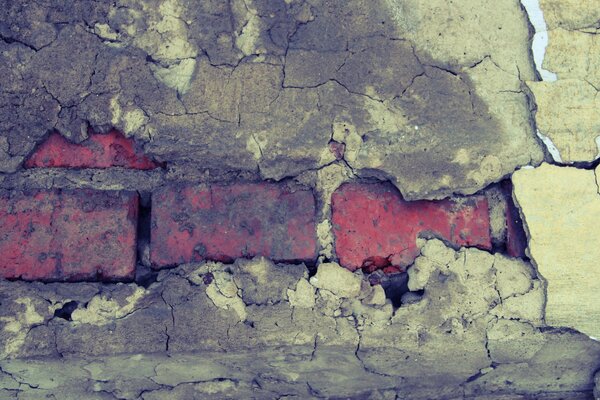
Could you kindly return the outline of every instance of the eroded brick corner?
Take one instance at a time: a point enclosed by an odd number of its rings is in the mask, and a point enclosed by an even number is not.
[[[113,130],[107,133],[91,133],[88,139],[80,143],[72,143],[56,131],[51,133],[44,142],[40,144],[31,156],[24,163],[25,168],[42,168],[47,167],[70,168],[99,168],[122,167],[131,169],[148,170],[157,168],[161,166],[143,153],[136,145],[133,139],[127,138],[119,131]]]
[[[492,246],[491,241],[489,212],[487,199],[482,196],[474,196],[458,200],[424,201],[404,201],[397,190],[390,184],[368,184],[348,183],[341,186],[332,196],[332,220],[336,252],[341,265],[352,270],[364,268],[369,272],[378,269],[385,269],[390,272],[402,270],[411,264],[419,253],[416,240],[419,235],[439,237],[457,246],[472,246],[489,250]]]

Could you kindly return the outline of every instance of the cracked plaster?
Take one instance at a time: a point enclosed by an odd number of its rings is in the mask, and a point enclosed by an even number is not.
[[[454,193],[472,193],[506,176],[519,166],[540,162],[543,157],[530,121],[530,99],[522,84],[534,77],[527,44],[528,30],[525,15],[516,2],[491,3],[475,16],[467,3],[395,1],[366,2],[355,0],[342,6],[320,1],[258,1],[204,2],[195,6],[178,0],[121,0],[113,4],[86,1],[65,9],[45,3],[26,5],[16,2],[2,11],[5,23],[0,34],[0,60],[11,73],[3,78],[0,137],[6,140],[0,159],[0,171],[13,172],[49,130],[56,129],[73,141],[85,140],[89,126],[99,131],[110,129],[109,122],[144,144],[146,152],[159,161],[167,161],[169,171],[185,171],[186,176],[205,171],[218,175],[232,171],[264,179],[281,179],[324,167],[335,160],[328,147],[332,136],[347,147],[343,160],[357,176],[392,179],[406,198],[441,198]],[[349,131],[338,131],[345,124]]]
[[[421,254],[409,270],[411,289],[426,288],[422,296],[395,309],[379,287],[369,285],[361,273],[352,273],[332,263],[321,265],[309,284],[307,271],[303,265],[276,265],[265,259],[240,260],[232,264],[208,263],[184,265],[176,269],[161,271],[156,282],[145,289],[123,284],[106,285],[86,283],[27,284],[20,282],[4,282],[0,336],[5,343],[19,335],[5,316],[12,315],[29,327],[0,363],[0,380],[5,394],[13,393],[17,397],[52,395],[64,398],[77,395],[92,398],[156,399],[166,396],[173,399],[238,397],[273,398],[286,394],[309,398],[364,395],[421,398],[470,397],[479,393],[527,395],[549,392],[576,393],[592,389],[591,376],[582,365],[595,365],[600,349],[597,343],[573,331],[544,328],[540,282],[529,263],[475,249],[452,250],[437,240],[421,241]],[[78,302],[70,320],[55,316],[54,311],[69,301]],[[237,298],[245,314],[242,320],[239,309],[213,299],[213,290],[227,298]],[[279,274],[268,287],[262,279]],[[452,363],[439,363],[439,354],[451,359]],[[500,384],[510,379],[510,386]],[[100,302],[108,307],[93,306]]]

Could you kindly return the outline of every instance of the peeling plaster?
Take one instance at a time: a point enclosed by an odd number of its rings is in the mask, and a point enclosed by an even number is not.
[[[547,26],[541,9],[539,4],[539,0],[521,0],[522,5],[524,6],[528,15],[529,19],[535,30],[535,32],[532,43],[532,49],[535,66],[543,81],[555,82],[558,78],[556,74],[543,68],[543,62],[548,42],[548,35]],[[542,141],[555,162],[562,163],[562,158],[557,148],[549,137],[544,135],[536,128],[536,134]],[[600,153],[600,143],[599,145],[599,155]]]
[[[543,68],[543,62],[548,42],[548,35],[547,26],[541,9],[539,4],[539,0],[521,0],[522,5],[524,6],[526,10],[531,23],[535,29],[535,33],[533,38],[532,47],[535,65],[543,81],[556,81],[558,76],[554,73]]]
[[[557,162],[562,163],[562,159],[559,151],[555,145],[549,137],[544,135],[538,130],[536,128],[536,134],[542,141],[555,162]]]

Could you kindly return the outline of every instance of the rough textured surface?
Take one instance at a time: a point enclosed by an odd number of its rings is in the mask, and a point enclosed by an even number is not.
[[[597,299],[600,283],[591,277],[596,276],[598,269],[599,248],[595,239],[595,233],[600,222],[600,199],[594,171],[544,164],[538,168],[517,171],[513,176],[515,200],[521,209],[529,239],[529,252],[539,272],[546,282],[547,296],[545,314],[546,321],[549,325],[570,327],[595,337],[600,337],[600,308]]]
[[[561,158],[565,163],[569,163],[581,161],[592,161],[596,159],[600,151],[596,140],[600,135],[600,117],[597,111],[600,106],[600,99],[594,86],[584,80],[566,79],[553,82],[530,82],[529,86],[534,94],[538,109],[536,116],[536,121],[541,132],[550,138],[560,152]]]
[[[412,263],[419,252],[416,241],[419,236],[434,236],[448,241],[457,246],[476,246],[491,250],[490,219],[486,197],[479,196],[452,201],[448,200],[406,202],[393,186],[384,184],[343,184],[332,196],[332,220],[336,253],[342,265],[352,270],[365,267],[368,271],[383,268],[403,269]]]
[[[102,132],[114,126],[145,144],[146,154],[189,172],[208,169],[213,173],[235,170],[277,180],[320,167],[342,157],[359,175],[391,178],[407,198],[441,198],[454,193],[472,193],[512,172],[517,166],[541,161],[542,155],[531,126],[529,98],[521,82],[535,78],[527,46],[529,32],[525,16],[517,1],[488,2],[473,14],[473,2],[391,0],[336,2],[322,1],[274,1],[186,2],[175,0],[120,0],[112,3],[85,1],[61,5],[50,2],[27,3],[11,2],[2,11],[0,34],[0,64],[7,73],[0,78],[0,171],[13,173],[47,132],[55,129],[76,143],[87,138],[89,127]],[[332,138],[339,144],[330,152]]]
[[[250,184],[240,183],[228,186],[201,186],[167,187],[154,193],[152,198],[151,259],[154,267],[160,267],[207,259],[230,262],[241,257],[265,256],[278,261],[315,261],[317,254],[315,200],[311,190],[270,183]]]
[[[596,113],[598,8],[595,0],[540,0],[551,33],[545,67],[559,73],[554,85],[536,82],[530,46],[543,41],[543,20],[534,36],[519,0],[346,0],[171,0],[5,1],[0,8],[0,189],[11,195],[78,191],[86,205],[105,197],[81,190],[139,192],[136,271],[129,284],[0,281],[0,399],[221,399],[225,398],[478,399],[591,399],[600,358],[599,343],[570,328],[548,325],[546,290],[562,289],[569,300],[587,302],[564,318],[596,320],[593,294],[593,214],[576,229],[561,227],[595,204],[589,191],[557,174],[558,186],[572,184],[574,192],[559,204],[554,193],[527,196],[535,210],[545,200],[559,212],[544,217],[543,233],[551,232],[557,258],[543,261],[551,269],[566,266],[557,286],[545,281],[519,236],[518,217],[504,186],[514,169],[542,162],[541,141],[555,140],[565,162],[591,169],[598,154]],[[332,195],[342,184],[375,186],[385,181],[386,192],[372,195],[378,228],[361,203],[340,224],[364,223],[363,232],[346,232],[374,246],[345,246],[356,258],[354,267],[370,266],[350,272],[335,249],[341,225],[332,223]],[[83,240],[112,219],[55,222]],[[86,263],[114,241],[92,237],[90,242],[67,249]],[[15,241],[0,228],[0,238],[14,247],[44,232],[41,224],[20,226]],[[395,210],[421,210],[401,220],[390,216]],[[169,224],[157,240],[152,218]],[[48,263],[63,260],[53,255],[30,260]],[[531,250],[548,244],[531,236]],[[133,248],[123,254],[134,264]],[[396,200],[381,205],[390,192]],[[592,171],[575,170],[589,179]],[[581,209],[569,210],[579,200]]]
[[[540,0],[540,6],[544,13],[545,19],[550,29],[560,28],[569,29],[577,29],[596,28],[600,27],[598,22],[600,19],[600,11],[597,6],[597,3],[593,0]]]
[[[133,278],[135,269],[138,203],[138,195],[130,192],[104,192],[88,190],[76,191],[41,191],[23,192],[0,192],[0,276],[12,279],[19,278],[29,280],[73,280],[96,279],[115,280]]]
[[[192,399],[197,398],[277,398],[285,395],[306,398],[394,398],[427,399],[472,398],[484,393],[498,397],[561,398],[590,394],[600,354],[600,345],[577,332],[541,327],[543,301],[539,282],[528,263],[474,249],[453,250],[436,240],[422,242],[421,255],[409,270],[414,289],[425,288],[424,294],[394,310],[389,300],[373,301],[378,291],[357,274],[351,279],[362,282],[357,296],[349,298],[330,291],[334,282],[317,288],[306,281],[309,272],[302,266],[274,265],[263,258],[226,265],[212,262],[186,265],[159,273],[158,281],[145,288],[134,285],[56,284],[1,282],[0,341],[3,345],[0,376],[5,398],[32,398],[53,395],[58,398]],[[353,274],[331,263],[316,274]],[[267,292],[262,280],[277,270],[278,275]],[[455,362],[438,362],[442,352]],[[292,292],[304,298],[303,304],[288,294]],[[304,306],[312,295],[313,307]]]
[[[159,166],[135,148],[133,140],[125,138],[122,133],[113,130],[106,134],[91,134],[89,138],[79,144],[71,143],[58,133],[52,132],[48,137],[25,162],[25,168],[54,167],[79,168],[97,168],[120,167],[144,170],[153,169]]]

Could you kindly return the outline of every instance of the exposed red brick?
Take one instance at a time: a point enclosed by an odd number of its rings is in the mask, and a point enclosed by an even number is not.
[[[45,281],[118,280],[133,278],[136,258],[136,236],[138,205],[138,197],[136,193],[86,190],[62,190],[48,191],[40,190],[28,192],[0,192],[0,276],[9,279],[41,280]]]
[[[502,183],[502,188],[505,194],[506,202],[506,251],[509,256],[522,258],[526,256],[525,251],[527,247],[527,238],[519,212],[519,211],[514,202],[512,195],[512,181],[506,181]]]
[[[346,144],[335,141],[330,141],[329,144],[329,148],[330,152],[334,155],[337,160],[341,160],[344,156],[345,152],[345,145]]]
[[[316,259],[317,251],[314,196],[310,190],[290,190],[284,185],[268,183],[238,184],[228,186],[194,186],[165,188],[152,195],[151,260],[156,268],[206,259],[228,262],[243,257],[265,256],[276,261],[310,261]]]
[[[135,143],[132,139],[124,137],[122,133],[113,130],[106,134],[96,133],[91,133],[88,139],[78,144],[69,141],[57,132],[52,132],[48,137],[35,151],[25,163],[25,168],[55,167],[68,168],[98,168],[121,167],[132,169],[149,170],[160,166],[136,148]]]
[[[369,272],[378,269],[383,269],[388,272],[396,272],[411,264],[419,253],[415,242],[419,234],[428,234],[445,240],[457,246],[473,246],[491,250],[489,212],[487,200],[484,196],[475,196],[459,201],[446,200],[436,201],[405,201],[391,184],[361,184],[349,183],[341,186],[332,196],[332,219],[336,251],[340,264],[351,270],[364,268]]]

